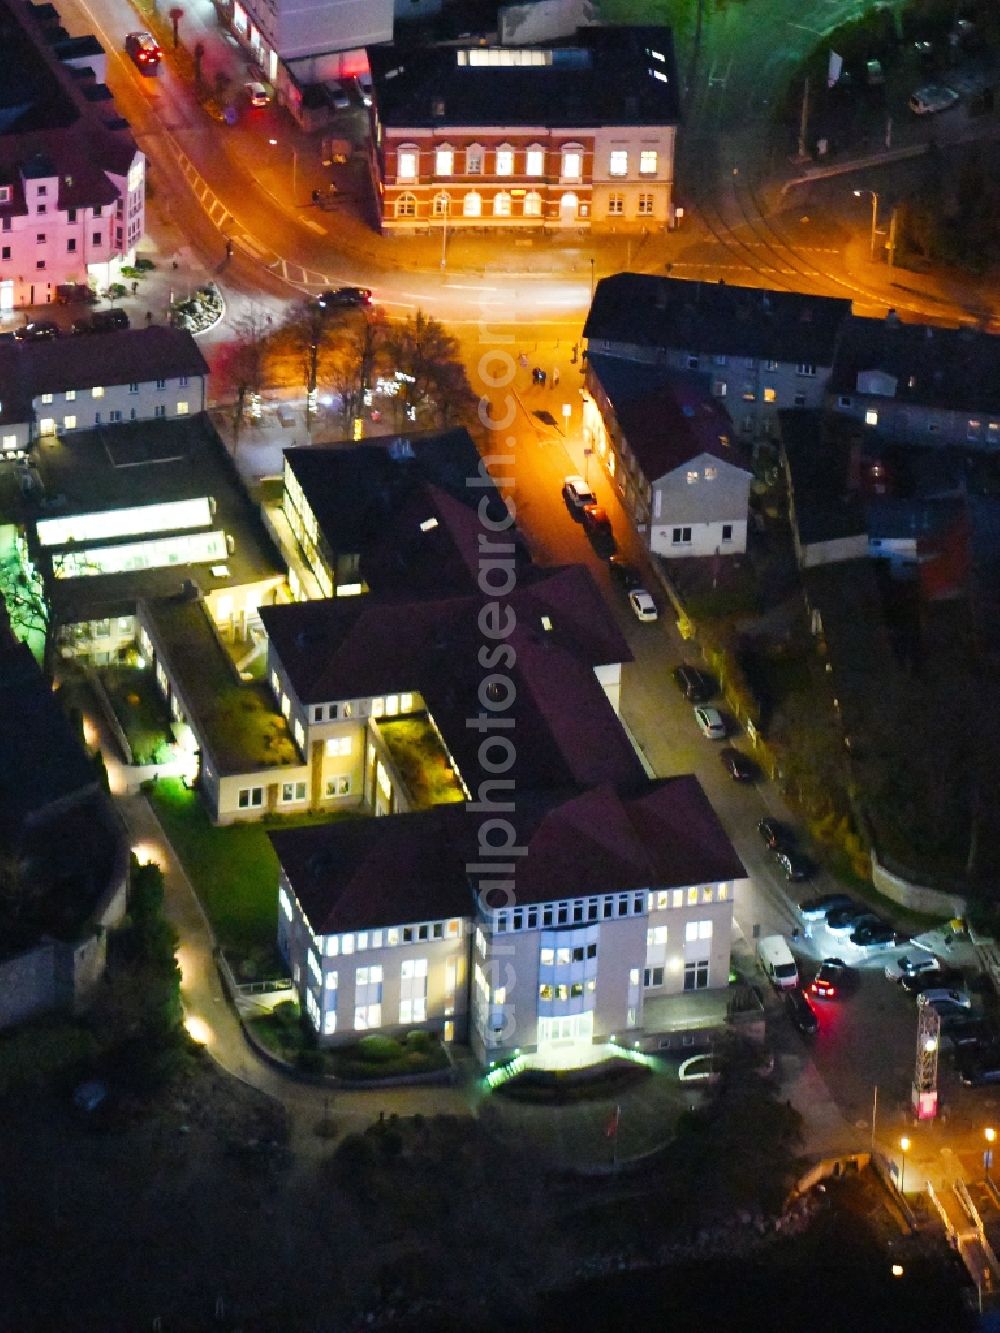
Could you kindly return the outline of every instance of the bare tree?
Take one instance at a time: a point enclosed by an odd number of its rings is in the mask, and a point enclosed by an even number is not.
[[[244,422],[248,397],[260,396],[264,386],[272,336],[271,318],[252,305],[246,314],[233,322],[234,339],[219,357],[217,372],[221,380],[235,395],[233,422],[234,436],[234,447],[238,447],[239,437]]]
[[[439,321],[419,310],[402,323],[392,326],[386,340],[387,355],[400,377],[400,391],[397,397],[399,416],[413,420],[421,408],[430,408],[436,420],[442,424],[464,414],[472,400],[472,392],[460,360],[458,341],[446,331]]]

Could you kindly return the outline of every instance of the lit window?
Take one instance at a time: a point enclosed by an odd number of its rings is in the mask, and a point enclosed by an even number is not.
[[[685,943],[691,943],[712,939],[712,920],[688,921],[685,927]]]
[[[523,207],[524,215],[537,217],[542,215],[542,202],[541,195],[536,191],[529,191],[525,197]]]
[[[869,426],[877,426],[878,422],[878,411],[875,409],[867,409],[865,415],[865,423]]]
[[[513,174],[514,170],[514,154],[513,149],[508,146],[505,146],[496,148],[495,161],[495,173],[499,176],[508,176]]]
[[[686,473],[686,480],[688,484],[694,484],[699,480],[700,472],[696,469],[689,469]]]
[[[501,191],[495,195],[493,202],[493,208],[494,216],[499,216],[506,217],[511,215],[511,195],[505,191]]]
[[[706,466],[703,474],[705,479],[710,481],[716,479],[717,475],[718,475],[717,470],[714,466]]]
[[[727,393],[727,382],[719,380],[713,384],[713,391],[716,397],[725,397]]]
[[[450,196],[445,192],[440,192],[433,197],[432,204],[432,215],[435,217],[447,217],[450,211]]]
[[[543,149],[539,147],[529,147],[526,152],[525,169],[526,175],[531,176],[540,176],[544,174],[545,160],[545,154]]]
[[[552,966],[554,963],[554,950],[550,947],[544,947],[540,950],[539,961],[541,966]]]
[[[640,151],[639,171],[641,175],[655,175],[658,168],[658,154],[656,150],[645,149]]]
[[[65,401],[68,402],[75,401],[76,397],[76,390],[67,390],[65,393]]]
[[[469,217],[473,216],[477,217],[481,215],[482,209],[482,198],[478,191],[470,191],[463,197],[463,215]]]
[[[614,149],[610,152],[609,161],[609,175],[616,177],[622,177],[627,175],[628,171],[628,152],[624,149]]]
[[[189,404],[185,401],[177,401],[176,410],[178,416],[187,415],[189,412]]]
[[[41,396],[41,402],[44,404],[51,404],[53,401],[53,393],[43,393]]]
[[[397,157],[397,179],[401,181],[415,181],[417,178],[419,155],[417,148],[400,148]]]
[[[580,180],[582,176],[582,163],[583,159],[582,150],[575,148],[568,148],[563,150],[562,157],[562,180]]]
[[[454,150],[450,147],[439,147],[435,153],[435,176],[449,176],[453,174],[454,166]]]
[[[104,397],[104,388],[101,386],[94,386],[91,391],[93,399],[98,399]]]
[[[765,386],[763,390],[763,398],[766,403],[772,403],[776,402],[777,396],[775,387]]]
[[[64,417],[63,427],[65,431],[76,429],[77,419],[75,415],[68,415]]]
[[[466,151],[466,174],[481,174],[483,169],[483,150],[481,146],[477,145],[470,145]]]
[[[352,750],[352,739],[350,735],[339,737],[326,739],[325,746],[327,756],[343,756],[350,755]]]
[[[416,211],[416,196],[409,192],[405,192],[397,198],[395,205],[395,213],[396,217],[415,217]]]
[[[654,197],[652,193],[640,193],[638,197],[638,206],[637,211],[640,216],[652,216],[655,210]]]

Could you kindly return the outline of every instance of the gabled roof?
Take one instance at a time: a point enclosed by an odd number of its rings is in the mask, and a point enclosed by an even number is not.
[[[482,734],[467,723],[484,711],[478,694],[490,669],[482,665],[481,652],[496,646],[480,625],[480,611],[491,600],[480,593],[465,596],[344,598],[260,608],[263,623],[296,697],[305,704],[419,691],[470,789],[479,783],[482,771],[479,751]],[[503,640],[514,661],[501,660],[516,689],[510,706],[502,710],[512,724],[516,756],[510,774],[525,789],[589,785],[599,781],[630,783],[642,777],[639,762],[593,669],[632,658],[588,571],[580,565],[531,571],[502,602],[500,625],[506,628],[508,609],[513,621]]]
[[[732,424],[728,414],[711,395],[707,376],[637,363],[597,353],[588,359],[588,372],[597,378],[611,405],[622,432],[646,479],[652,483],[690,461],[706,454],[740,468]]]
[[[514,810],[508,816],[526,853],[519,858],[514,878],[514,900],[520,904],[639,889],[684,887],[742,879],[747,874],[695,776],[688,775],[646,783],[633,796],[622,796],[606,785],[579,795],[565,792],[517,793]],[[279,862],[316,936],[473,914],[474,898],[467,868],[482,857],[477,843],[483,815],[460,806],[448,806],[384,819],[360,819],[268,833]]]
[[[851,308],[849,300],[762,289],[622,272],[599,281],[583,333],[585,338],[596,342],[684,350],[699,354],[735,356],[828,366],[832,364],[837,335]]]
[[[850,474],[852,443],[851,432],[844,428],[846,423],[825,420],[819,412],[784,410],[777,414],[781,444],[790,484],[792,517],[801,546],[865,536],[865,519],[859,496]]]
[[[1000,337],[968,328],[952,329],[920,324],[904,324],[894,317],[882,320],[852,317],[844,324],[829,385],[830,394],[856,394],[858,374],[867,371],[880,371],[896,379],[894,398],[904,408],[907,404],[994,414],[1000,413]]]
[[[0,345],[0,421],[29,421],[31,399],[43,393],[54,393],[123,384],[208,374],[208,366],[192,335],[184,330],[155,326],[149,328],[118,330],[105,333],[23,342],[7,342]]]
[[[380,46],[369,49],[374,98],[380,122],[388,129],[504,126],[583,127],[618,125],[672,126],[679,119],[679,90],[675,67],[672,32],[665,27],[583,27],[572,39],[531,48],[530,63],[522,63],[518,50],[467,46]]]

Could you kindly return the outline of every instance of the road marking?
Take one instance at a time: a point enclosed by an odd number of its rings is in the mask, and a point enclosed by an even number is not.
[[[253,258],[262,259],[267,251],[262,247],[251,237],[245,234],[235,235],[231,238],[236,246],[250,254]]]
[[[495,292],[501,289],[494,287],[480,287],[474,284],[463,284],[447,282],[445,286],[452,289],[459,290],[467,290],[489,292]]]
[[[327,230],[320,224],[308,218],[301,218],[300,221],[306,226],[315,232],[323,235],[327,235]]]

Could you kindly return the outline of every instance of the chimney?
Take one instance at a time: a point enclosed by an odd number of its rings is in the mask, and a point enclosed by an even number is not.
[[[445,116],[445,98],[438,96],[434,96],[431,102],[431,114],[434,119],[443,119]]]
[[[898,327],[901,321],[895,308],[889,308],[886,313],[885,320],[886,325],[892,327]]]

